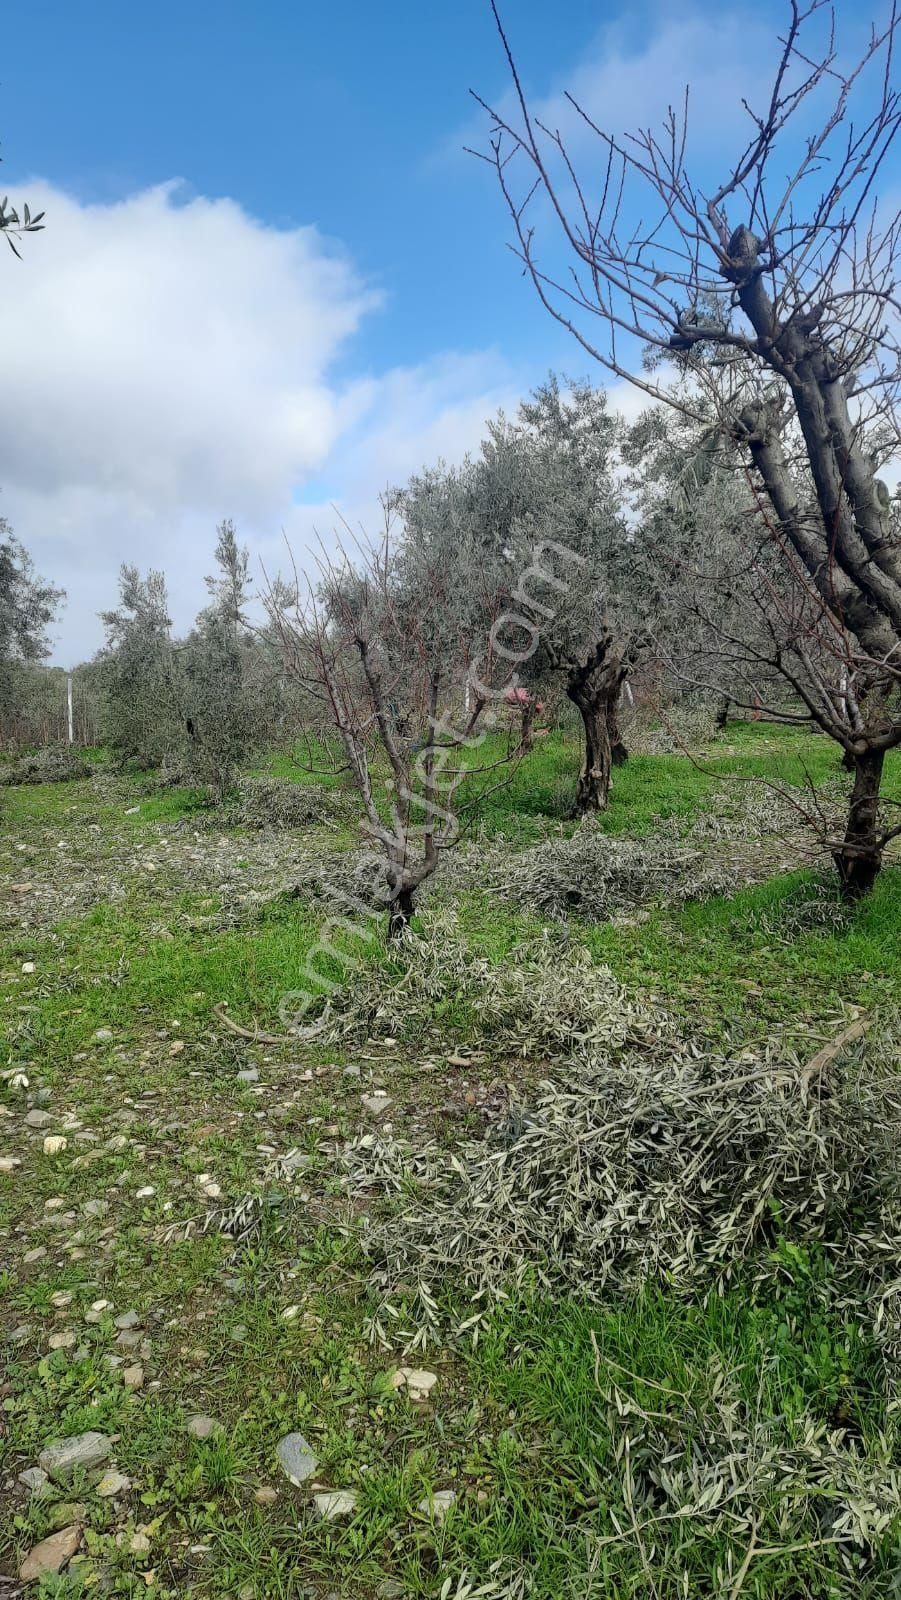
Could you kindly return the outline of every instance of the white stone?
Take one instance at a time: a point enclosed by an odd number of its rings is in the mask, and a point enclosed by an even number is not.
[[[420,1502],[418,1508],[420,1512],[431,1517],[438,1523],[443,1522],[449,1511],[455,1503],[457,1497],[455,1491],[449,1489],[437,1491]]]
[[[424,1400],[438,1382],[438,1375],[423,1369],[414,1369],[406,1367],[401,1367],[394,1373],[392,1380],[392,1384],[395,1389],[405,1388],[411,1400]]]
[[[393,1102],[384,1090],[370,1095],[368,1094],[360,1096],[365,1109],[374,1115],[379,1116],[384,1114]]]
[[[322,1520],[333,1520],[353,1514],[356,1508],[358,1498],[355,1492],[346,1490],[335,1490],[316,1494],[313,1498],[317,1513]]]
[[[96,1487],[96,1492],[100,1498],[111,1498],[126,1492],[131,1488],[131,1480],[125,1475],[115,1469],[111,1469],[104,1473]]]
[[[68,1140],[65,1136],[59,1135],[47,1135],[43,1141],[43,1152],[47,1155],[52,1156],[61,1153],[67,1149],[68,1145]]]

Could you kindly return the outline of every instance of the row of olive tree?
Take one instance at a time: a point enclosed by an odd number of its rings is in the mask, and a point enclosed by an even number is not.
[[[685,520],[660,514],[657,503],[677,461],[705,455],[698,435],[674,439],[652,418],[628,430],[600,391],[583,384],[563,386],[553,376],[509,418],[499,415],[489,424],[480,451],[458,465],[437,464],[386,495],[381,541],[321,559],[316,575],[298,573],[272,583],[266,593],[267,637],[279,650],[286,674],[309,695],[319,735],[337,734],[362,806],[364,835],[374,854],[395,932],[409,921],[418,889],[456,838],[486,785],[505,781],[530,750],[530,712],[550,696],[566,696],[582,718],[583,756],[571,812],[582,817],[608,805],[613,765],[627,758],[619,723],[620,695],[631,673],[642,663],[687,662],[703,646],[707,665],[717,660],[717,692],[732,690],[740,702],[743,682],[727,650],[712,638],[697,603],[697,573],[684,554],[690,539]],[[734,480],[711,467],[706,488],[724,574],[735,560]],[[523,709],[520,736],[485,742],[514,707]]]
[[[207,579],[209,602],[185,639],[173,638],[164,574],[151,570],[144,576],[132,564],[121,567],[119,606],[102,614],[107,642],[98,659],[103,703],[103,731],[105,742],[121,762],[162,769],[174,778],[201,786],[218,801],[233,787],[239,768],[272,736],[278,696],[270,659],[260,650],[242,615],[249,587],[247,551],[239,545],[233,522],[225,521],[217,529],[216,575]]]

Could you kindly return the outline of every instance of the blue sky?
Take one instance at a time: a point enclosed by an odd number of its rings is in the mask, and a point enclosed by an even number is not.
[[[42,568],[69,590],[56,658],[77,659],[100,645],[97,611],[113,602],[119,561],[163,565],[169,578],[174,619],[184,627],[201,603],[216,520],[234,514],[255,556],[277,565],[282,529],[300,547],[334,521],[332,501],[355,522],[369,523],[379,489],[441,454],[454,458],[477,444],[484,418],[554,368],[586,375],[590,364],[541,310],[506,247],[507,224],[490,174],[460,148],[485,125],[467,96],[470,85],[494,100],[507,89],[504,66],[487,2],[317,5],[274,0],[157,0],[152,7],[102,0],[8,0],[4,9],[0,136],[9,193],[47,206],[47,229],[25,245],[23,263],[2,259],[5,367],[0,406],[0,505]],[[715,3],[601,4],[591,0],[508,0],[503,11],[530,91],[541,100],[573,82],[616,123],[658,115],[691,76],[699,157],[705,161],[738,129],[740,91],[759,86],[785,6],[766,0],[752,14]],[[856,29],[860,11],[843,0],[838,11]]]
[[[146,7],[114,0],[15,0],[7,7],[0,117],[7,171],[37,173],[86,200],[108,201],[177,176],[199,195],[234,197],[254,216],[280,227],[312,223],[346,247],[359,270],[388,296],[382,315],[369,321],[347,359],[376,365],[421,360],[437,347],[478,348],[495,343],[512,352],[541,353],[551,335],[505,259],[503,222],[488,175],[462,153],[463,132],[473,115],[467,89],[500,90],[505,80],[487,0],[456,0],[453,5],[394,0],[383,6],[350,0],[334,5],[242,0],[161,0]],[[624,15],[626,38],[641,41],[646,7],[600,7],[595,0],[566,0],[561,6],[533,0],[508,7],[522,54],[540,63],[542,86],[571,67],[588,50],[602,16]]]

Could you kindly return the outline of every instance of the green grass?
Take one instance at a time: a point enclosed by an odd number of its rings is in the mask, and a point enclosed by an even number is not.
[[[615,836],[642,837],[667,818],[689,818],[703,807],[710,793],[728,778],[802,785],[809,780],[818,783],[840,774],[836,748],[827,740],[784,726],[735,723],[710,745],[690,758],[684,754],[632,756],[623,767],[614,769],[610,808],[598,819],[601,829]],[[567,819],[572,801],[580,756],[579,736],[574,732],[538,740],[532,753],[515,770],[509,782],[497,787],[497,774],[473,775],[462,791],[465,797],[488,790],[477,811],[478,825],[489,835],[501,835],[525,844],[533,837],[532,818]],[[498,737],[485,741],[477,759],[497,761],[506,746]]]
[[[535,1578],[539,1595],[563,1594],[578,1571],[593,1567],[597,1595],[646,1595],[649,1591],[647,1549],[654,1549],[652,1593],[710,1595],[726,1592],[716,1574],[739,1570],[755,1520],[758,1544],[776,1549],[786,1544],[785,1506],[774,1489],[736,1494],[728,1515],[664,1520],[640,1542],[630,1535],[632,1512],[624,1492],[623,1439],[630,1438],[639,1525],[678,1507],[680,1499],[648,1494],[658,1462],[652,1455],[650,1480],[642,1466],[643,1411],[663,1420],[672,1474],[717,1455],[710,1375],[721,1372],[738,1429],[762,1425],[788,1459],[811,1421],[828,1428],[842,1415],[852,1426],[860,1448],[877,1449],[883,1412],[878,1363],[854,1319],[842,1316],[825,1262],[781,1244],[774,1253],[775,1275],[765,1289],[746,1282],[704,1303],[682,1303],[649,1287],[644,1295],[608,1309],[536,1300],[498,1315],[470,1361],[474,1389],[511,1424],[494,1447],[481,1452],[482,1481],[491,1488],[492,1516],[468,1540],[473,1555],[480,1534],[483,1557],[503,1553],[523,1564]],[[760,1561],[750,1593],[761,1596],[850,1592],[834,1552],[817,1545],[818,1519],[798,1517],[811,1548]],[[871,1593],[895,1571],[894,1531],[883,1542],[863,1593]],[[634,1408],[618,1418],[613,1396]],[[736,1448],[735,1482],[742,1480],[741,1447]],[[496,1499],[503,1500],[503,1538]]]
[[[748,1546],[746,1504],[734,1518],[696,1514],[636,1540],[622,1492],[623,1432],[609,1394],[649,1412],[663,1408],[679,1465],[713,1450],[712,1374],[726,1371],[741,1419],[762,1419],[779,1450],[794,1451],[806,1426],[842,1418],[857,1449],[874,1455],[887,1422],[878,1364],[861,1316],[843,1302],[826,1260],[774,1239],[773,1255],[709,1301],[680,1301],[655,1290],[605,1306],[530,1298],[497,1309],[476,1347],[434,1348],[409,1357],[440,1374],[431,1402],[418,1408],[390,1385],[396,1354],[369,1345],[366,1320],[374,1308],[361,1247],[366,1216],[346,1201],[334,1152],[361,1130],[360,1093],[377,1082],[390,1089],[401,1133],[454,1141],[481,1128],[464,1095],[472,1076],[508,1075],[509,1062],[450,1069],[432,1039],[356,1048],[271,1047],[226,1034],[212,1015],[220,1000],[240,1022],[280,1031],[279,999],[301,983],[327,914],[322,906],[287,897],[236,911],[216,889],[151,880],[129,865],[137,846],[191,820],[202,800],[189,791],[148,792],[148,779],[104,774],[98,781],[2,791],[0,847],[9,880],[90,872],[92,838],[125,873],[118,897],[43,928],[6,923],[0,955],[7,1060],[81,1124],[57,1157],[18,1121],[26,1102],[8,1081],[0,1084],[0,1150],[21,1152],[24,1166],[0,1180],[0,1324],[7,1339],[0,1442],[6,1479],[31,1463],[46,1440],[100,1427],[116,1435],[115,1463],[134,1483],[122,1506],[101,1500],[88,1480],[30,1499],[12,1490],[0,1522],[0,1573],[13,1572],[18,1555],[65,1520],[85,1522],[81,1566],[45,1592],[288,1600],[332,1594],[372,1600],[386,1581],[412,1600],[435,1600],[443,1586],[531,1577],[533,1600],[727,1599]],[[655,994],[696,1032],[731,1038],[818,1031],[845,1005],[890,1006],[901,991],[901,868],[889,867],[863,904],[845,912],[821,893],[811,872],[787,872],[732,896],[596,926],[571,923],[568,932],[633,991]],[[635,757],[617,774],[605,831],[635,837],[703,808],[725,777],[830,780],[838,771],[832,746],[785,729],[732,726],[702,754]],[[740,1600],[889,1600],[897,1573],[897,1528],[875,1543],[856,1574],[816,1540],[820,1503],[793,1508],[784,1526],[771,1488],[752,1506],[762,1549],[785,1545],[785,1525],[804,1530],[798,1549],[752,1561]],[[574,740],[543,740],[509,785],[484,796],[474,828],[517,849],[563,828],[579,760]],[[455,908],[465,943],[496,964],[541,936],[540,921],[485,893],[465,893]],[[274,1445],[290,1429],[302,1430],[320,1458],[318,1481],[358,1493],[357,1513],[347,1522],[321,1523],[279,1473]],[[227,1207],[249,1193],[266,1197],[259,1229],[242,1244],[204,1226],[202,1174],[213,1175]],[[146,1383],[132,1394],[123,1384],[113,1317],[133,1306],[141,1317]],[[469,1043],[473,1014],[436,988],[432,1021],[446,1053]],[[350,954],[396,974],[404,963],[379,934]],[[420,1507],[436,1489],[454,1489],[458,1501],[441,1527]],[[288,1180],[269,1169],[272,1152],[304,1151],[310,1163]],[[263,770],[297,781],[314,781],[294,757],[274,756]],[[210,1441],[192,1440],[186,1419],[206,1411],[222,1424]],[[346,848],[345,836],[325,829],[310,836],[326,851]],[[325,956],[323,978],[348,976],[345,962]],[[49,1333],[72,1330],[72,1346],[51,1352]],[[255,1491],[271,1484],[279,1498],[261,1506]],[[243,1067],[259,1071],[259,1084],[238,1081]],[[632,1413],[636,1454],[645,1424]],[[86,1321],[100,1297],[113,1306]]]
[[[582,937],[597,959],[609,964],[625,984],[654,991],[686,1014],[717,1021],[740,1015],[769,1025],[821,1017],[849,1002],[868,1007],[896,1003],[901,991],[901,867],[885,868],[872,895],[854,909],[840,907],[830,879],[825,884],[830,923],[816,927],[817,905],[812,892],[821,881],[809,872],[787,873],[727,898],[686,905],[676,911],[656,910],[646,922],[630,927],[608,925],[583,930]]]

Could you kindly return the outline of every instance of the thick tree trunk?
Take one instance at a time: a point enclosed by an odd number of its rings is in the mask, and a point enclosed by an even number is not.
[[[584,738],[583,762],[571,815],[578,816],[605,810],[608,804],[615,745],[618,765],[625,759],[625,749],[620,738],[617,713],[621,688],[629,669],[626,651],[609,629],[604,629],[584,658],[570,662],[566,686],[567,696],[578,709],[583,720]]]
[[[521,754],[528,754],[534,746],[534,720],[535,710],[534,701],[531,699],[522,705],[521,712],[521,720],[520,739],[518,749]]]
[[[584,738],[583,761],[573,807],[573,815],[580,816],[605,810],[608,804],[611,779],[612,755],[609,721],[609,706],[606,700],[581,697],[575,700],[583,720]]]
[[[399,889],[390,903],[389,912],[388,938],[391,942],[401,937],[408,927],[414,912],[414,892],[412,888],[407,887]]]
[[[832,853],[839,874],[843,898],[849,901],[857,901],[872,888],[882,866],[882,845],[879,821],[879,797],[884,758],[883,751],[871,752],[854,758],[854,781],[844,842]]]

